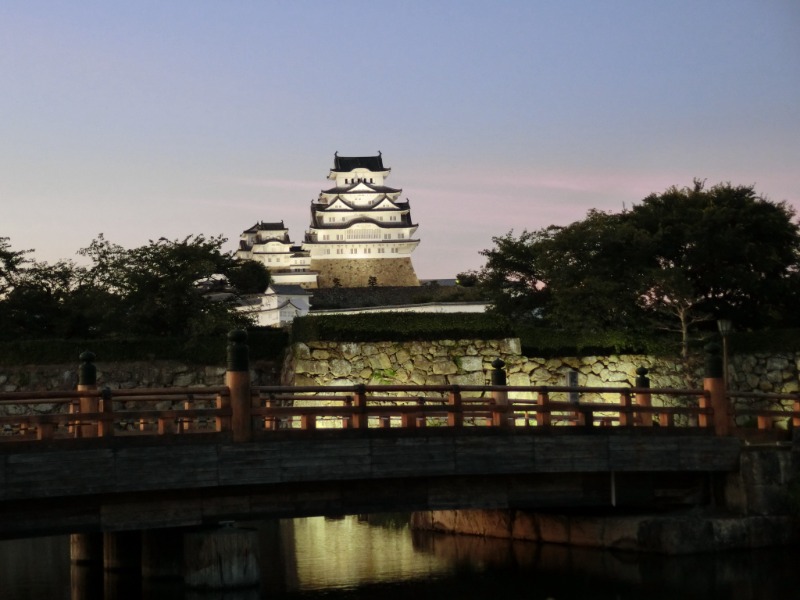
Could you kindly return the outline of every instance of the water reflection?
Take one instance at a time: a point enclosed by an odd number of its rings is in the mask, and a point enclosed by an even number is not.
[[[0,596],[5,600],[95,599],[194,600],[257,600],[261,598],[345,599],[356,600],[380,596],[382,600],[412,596],[416,600],[457,597],[461,600],[477,598],[544,600],[594,599],[598,600],[667,599],[782,600],[795,596],[800,586],[800,572],[795,565],[796,549],[710,554],[685,557],[664,557],[411,531],[403,518],[373,516],[369,520],[350,517],[339,519],[310,518],[258,524],[261,580],[260,588],[222,592],[187,591],[180,582],[144,580],[131,571],[105,572],[96,567],[70,566],[68,537],[0,541]]]

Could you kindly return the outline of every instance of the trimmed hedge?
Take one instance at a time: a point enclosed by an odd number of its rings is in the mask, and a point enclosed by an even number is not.
[[[678,351],[676,338],[655,335],[635,337],[619,332],[571,332],[526,326],[514,327],[511,323],[488,314],[444,314],[391,312],[378,314],[336,315],[304,317],[294,320],[291,341],[304,342],[318,340],[353,342],[392,341],[427,341],[439,339],[496,339],[519,336],[523,355],[542,357],[600,355],[631,353],[674,356]],[[0,343],[0,365],[41,364],[77,364],[79,355],[86,350],[93,351],[100,362],[162,360],[175,360],[191,364],[225,366],[227,338],[220,336],[211,338],[167,338],[68,340],[24,340]],[[730,353],[743,354],[761,352],[767,353],[800,351],[800,329],[732,333],[729,339]],[[280,360],[289,342],[289,334],[284,330],[261,328],[247,331],[251,360]],[[698,342],[699,351],[704,342]]]
[[[0,343],[0,365],[41,364],[78,364],[80,353],[90,349],[96,356],[96,361],[103,362],[142,361],[155,360],[175,360],[190,364],[225,366],[226,362],[227,340],[225,336],[205,338],[175,338],[169,337],[129,339],[55,340],[24,340]],[[248,340],[251,360],[279,360],[288,343],[288,333],[282,330],[264,328],[248,330]]]
[[[779,330],[768,330],[749,332],[733,332],[729,338],[729,351],[737,354],[789,352],[800,351],[800,329],[781,329]]]
[[[651,333],[647,336],[633,336],[629,333],[613,331],[599,332],[573,332],[554,329],[526,326],[517,328],[516,333],[520,339],[523,355],[539,357],[604,355],[615,354],[633,354],[674,355],[677,350],[677,343],[675,339],[656,336]]]
[[[513,329],[507,322],[485,313],[470,313],[466,314],[387,312],[376,314],[332,315],[300,317],[294,320],[292,330],[292,342],[304,342],[318,340],[356,342],[381,341],[424,341],[440,339],[495,339],[515,336]]]

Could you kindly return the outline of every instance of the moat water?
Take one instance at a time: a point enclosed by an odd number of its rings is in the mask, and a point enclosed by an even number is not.
[[[266,526],[267,535],[261,535],[261,583],[259,588],[216,592],[186,590],[180,583],[143,581],[134,573],[93,571],[70,565],[68,536],[0,541],[0,597],[4,600],[129,600],[169,600],[349,599],[452,599],[600,600],[665,599],[784,600],[797,597],[800,586],[800,548],[790,548],[669,557],[574,548],[462,536],[411,532],[406,519],[396,516],[373,516],[368,520],[352,516],[339,519],[312,518],[281,521],[279,525]]]

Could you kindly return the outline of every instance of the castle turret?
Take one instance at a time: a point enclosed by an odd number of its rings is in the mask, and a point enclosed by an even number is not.
[[[318,197],[311,205],[311,223],[302,247],[311,258],[310,270],[318,273],[318,287],[329,287],[340,285],[344,287],[389,286],[415,286],[420,285],[409,257],[420,241],[414,238],[418,225],[411,220],[409,201],[400,199],[403,190],[386,186],[385,181],[391,170],[383,165],[382,156],[354,157],[334,156],[334,165],[327,177],[334,182],[334,187],[321,191]]]
[[[262,263],[270,270],[273,283],[278,285],[295,284],[307,288],[317,287],[317,274],[309,270],[310,261],[308,253],[299,246],[293,245],[289,237],[288,230],[282,221],[273,223],[261,222],[257,223],[240,234],[239,248],[236,253],[236,258],[254,260]]]

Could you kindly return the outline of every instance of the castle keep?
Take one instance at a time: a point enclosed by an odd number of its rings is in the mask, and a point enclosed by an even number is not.
[[[260,222],[241,234],[237,258],[261,261],[270,270],[275,284],[295,284],[307,288],[390,286],[418,286],[419,282],[411,262],[411,254],[420,241],[414,237],[418,226],[411,219],[409,201],[400,199],[403,190],[386,186],[385,181],[392,169],[383,166],[382,155],[362,157],[343,157],[336,154],[327,178],[333,182],[333,187],[321,191],[311,205],[311,221],[301,246],[294,245],[283,222],[275,223]]]

